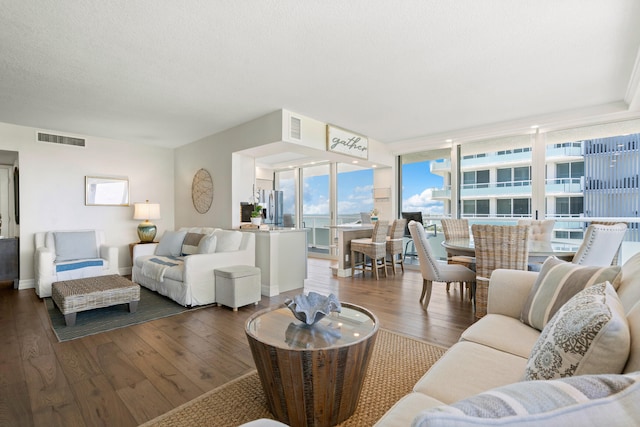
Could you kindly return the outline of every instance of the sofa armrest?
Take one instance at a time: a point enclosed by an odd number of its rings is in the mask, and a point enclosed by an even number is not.
[[[52,250],[43,246],[36,248],[34,261],[35,277],[36,284],[38,284],[41,277],[49,277],[53,276],[54,272],[54,254]]]
[[[109,270],[118,270],[119,266],[118,252],[118,248],[114,246],[100,245],[100,257],[107,260],[109,264]]]
[[[500,314],[518,319],[535,281],[539,273],[519,270],[498,269],[492,273],[489,285],[487,308],[487,313]]]
[[[135,265],[135,261],[137,257],[143,256],[154,255],[157,247],[159,243],[147,243],[143,244],[136,244],[133,246],[132,257],[132,265]]]

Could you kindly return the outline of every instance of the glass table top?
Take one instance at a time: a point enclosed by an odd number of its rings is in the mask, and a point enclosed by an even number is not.
[[[294,317],[290,309],[286,307],[275,309],[269,309],[256,313],[248,319],[246,326],[246,333],[261,342],[278,348],[306,350],[314,349],[333,348],[352,344],[368,337],[377,330],[378,324],[377,318],[367,309],[348,303],[341,303],[341,312],[332,312],[313,325],[307,325]]]

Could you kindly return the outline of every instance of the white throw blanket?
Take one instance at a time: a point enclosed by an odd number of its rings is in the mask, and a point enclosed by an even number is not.
[[[178,259],[171,257],[155,257],[150,259],[143,262],[142,269],[142,274],[146,277],[159,282],[163,282],[165,273],[167,269],[171,267],[180,265],[179,262],[172,262]]]

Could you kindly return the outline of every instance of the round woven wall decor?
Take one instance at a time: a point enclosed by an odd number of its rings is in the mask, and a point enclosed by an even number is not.
[[[213,183],[211,175],[204,169],[200,169],[196,173],[193,179],[192,186],[192,198],[194,206],[197,212],[204,214],[210,209],[213,199]]]

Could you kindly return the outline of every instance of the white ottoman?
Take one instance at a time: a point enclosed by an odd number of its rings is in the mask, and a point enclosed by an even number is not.
[[[253,303],[257,305],[261,298],[261,272],[258,267],[242,265],[214,269],[216,300],[219,306],[224,305],[233,308],[234,312],[239,307]]]

